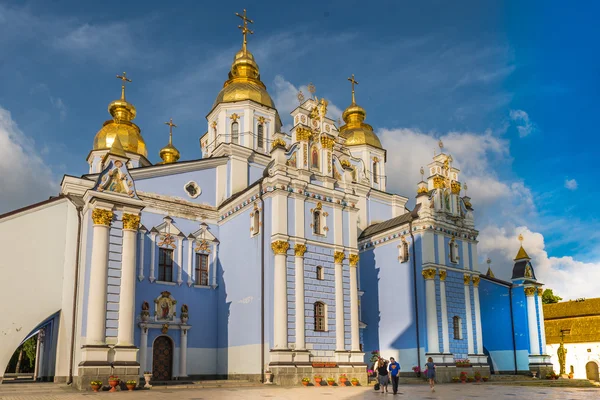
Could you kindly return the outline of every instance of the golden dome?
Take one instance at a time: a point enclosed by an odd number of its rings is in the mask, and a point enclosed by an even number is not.
[[[259,67],[255,61],[254,57],[250,51],[242,49],[235,56],[229,74],[229,79],[225,82],[214,103],[213,108],[222,103],[250,100],[271,108],[275,108],[275,104],[268,93],[264,84],[260,79]]]
[[[359,83],[354,80],[354,75],[349,79],[352,83],[352,103],[343,113],[342,118],[346,124],[339,128],[340,134],[342,137],[346,139],[345,146],[370,145],[378,148],[382,148],[381,142],[373,130],[372,126],[363,122],[366,117],[366,110],[355,103],[354,84]]]
[[[165,164],[174,163],[178,161],[180,157],[180,153],[172,144],[171,142],[164,147],[160,150],[159,155],[162,160],[164,161],[159,164]]]
[[[147,157],[147,150],[146,145],[141,135],[141,130],[135,123],[131,122],[136,117],[136,110],[134,106],[125,100],[125,89],[123,84],[121,98],[110,103],[107,109],[114,119],[105,121],[102,128],[99,130],[94,139],[93,150],[99,150],[110,149],[118,137],[124,151],[138,154]]]

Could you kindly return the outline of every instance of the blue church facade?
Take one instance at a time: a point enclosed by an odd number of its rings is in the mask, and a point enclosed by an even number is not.
[[[111,117],[98,132],[88,159],[89,173],[81,177],[65,176],[55,203],[65,202],[79,218],[65,219],[68,232],[79,232],[76,239],[65,235],[73,260],[60,264],[74,277],[72,286],[63,286],[61,315],[65,317],[56,340],[54,380],[66,380],[85,390],[92,381],[117,374],[123,379],[137,379],[148,371],[155,381],[216,378],[270,380],[280,384],[294,384],[314,375],[357,377],[364,385],[371,350],[379,350],[384,357],[396,357],[405,373],[413,366],[423,367],[427,357],[435,359],[442,380],[460,374],[456,364],[468,359],[471,368],[484,374],[524,372],[546,367],[540,287],[527,256],[518,254],[513,282],[504,282],[479,272],[477,237],[470,198],[463,194],[452,156],[441,151],[428,166],[427,178],[418,183],[415,209],[406,208],[407,197],[386,192],[386,153],[372,127],[365,122],[366,111],[356,103],[352,76],[352,103],[343,113],[344,124],[334,122],[327,114],[327,100],[299,94],[290,132],[283,132],[279,113],[260,78],[258,66],[247,46],[245,34],[242,49],[235,55],[229,76],[208,115],[206,132],[200,139],[201,159],[181,162],[172,138],[173,122],[169,121],[169,143],[160,151],[161,163],[150,163],[140,128],[133,122],[137,111],[126,99],[124,74],[121,98],[109,104]],[[0,218],[0,231],[7,220],[25,215],[18,210]],[[14,331],[14,343],[23,339]]]

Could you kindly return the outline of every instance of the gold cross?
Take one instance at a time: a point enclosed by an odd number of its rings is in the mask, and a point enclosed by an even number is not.
[[[122,72],[124,73],[121,75],[116,75],[116,78],[122,80],[122,94],[121,99],[124,100],[125,100],[125,86],[126,82],[132,82],[132,80],[128,78],[127,79],[126,72]]]
[[[177,125],[173,123],[172,118],[171,118],[169,122],[166,122],[164,123],[170,127],[169,134],[170,136],[169,140],[169,144],[172,144],[172,129],[173,127],[177,127]]]
[[[351,82],[352,86],[352,104],[355,104],[355,84],[359,84],[358,83],[355,79],[355,77],[353,73],[352,76],[349,78],[347,79]]]
[[[243,48],[242,48],[244,52],[246,51],[247,39],[247,33],[251,34],[255,33],[252,30],[248,29],[248,22],[252,24],[253,24],[253,21],[246,16],[246,9],[243,10],[243,16],[236,12],[236,16],[240,17],[243,21],[243,25],[238,25],[238,28],[241,29],[243,36]]]

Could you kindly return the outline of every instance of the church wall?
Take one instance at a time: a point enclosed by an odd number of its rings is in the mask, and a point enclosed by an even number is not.
[[[370,224],[377,222],[382,222],[393,218],[391,205],[370,195],[367,199],[368,214],[369,218],[368,220]]]
[[[468,359],[468,349],[467,328],[464,283],[463,278],[464,274],[448,269],[446,281],[446,292],[448,313],[449,335],[449,342],[450,352],[454,354],[455,359]],[[460,339],[455,339],[453,332],[454,327],[453,320],[454,316],[460,317],[462,335]]]
[[[254,182],[255,182],[261,178],[265,167],[261,165],[254,163],[249,163],[248,166],[248,183],[250,187]]]
[[[43,321],[60,311],[58,329],[53,339],[49,339],[47,344],[52,352],[52,358],[49,353],[46,360],[53,366],[47,372],[63,374],[68,368],[68,351],[70,340],[70,327],[73,293],[74,271],[78,220],[75,207],[64,198],[0,220],[0,236],[4,252],[0,266],[0,291],[4,303],[13,305],[4,309],[0,324],[0,331],[2,338],[0,349],[0,380],[13,353],[22,340]],[[53,355],[59,345],[61,349],[55,362]],[[29,240],[33,231],[39,240]],[[22,297],[27,291],[36,295]],[[19,299],[18,303],[11,303],[12,299]],[[50,343],[58,340],[59,343]]]
[[[122,236],[122,211],[114,211],[115,219],[110,227],[109,236],[108,271],[107,288],[107,300],[106,327],[106,342],[112,344],[116,343],[118,332],[118,317],[120,293],[121,270],[122,250],[123,239]]]
[[[371,351],[379,349],[384,358],[394,357],[399,361],[404,371],[410,370],[413,366],[418,365],[417,344],[417,330],[415,308],[415,298],[418,302],[419,316],[419,337],[420,347],[419,351],[421,364],[425,363],[424,356],[427,343],[425,300],[424,282],[420,273],[422,262],[421,252],[422,248],[420,235],[415,235],[415,242],[416,254],[413,253],[413,246],[409,246],[409,262],[403,263],[398,262],[398,240],[390,241],[376,247],[371,247],[360,254],[360,273],[361,289],[365,291],[361,299],[362,318],[367,326],[363,332],[365,355],[367,362]],[[418,273],[416,294],[414,287],[413,258],[414,256]]]
[[[352,247],[356,246],[356,243],[350,243],[349,235],[350,233],[350,229],[352,229],[352,227],[350,227],[350,218],[349,211],[343,211],[342,214],[342,227],[334,227],[334,229],[342,229],[342,237],[343,245],[346,247]],[[354,228],[356,231],[356,226]]]
[[[513,312],[513,316],[515,327],[515,337],[517,352],[517,364],[519,372],[529,370],[529,361],[528,357],[529,351],[529,339],[528,328],[527,307],[525,294],[522,286],[513,286],[512,292]]]
[[[515,368],[515,351],[513,340],[509,287],[482,278],[479,285],[482,330],[484,353],[489,354],[491,361],[491,366],[494,372],[514,372]],[[522,328],[515,326],[515,331]]]
[[[290,196],[287,199],[287,229],[288,235],[292,236],[296,236],[296,225],[295,227],[296,222],[295,213],[296,215],[295,203],[296,203],[294,198]],[[293,247],[292,243],[290,243],[290,247]]]
[[[313,216],[310,210],[316,208],[318,202],[306,201],[304,209],[304,219],[306,238],[318,242],[329,244],[334,244],[334,229],[336,229],[333,219],[334,217],[333,212],[333,208],[322,201],[322,208],[323,212],[328,214],[324,226],[329,229],[325,235],[318,235],[314,234],[312,224]]]
[[[136,190],[148,193],[155,193],[160,195],[177,197],[193,203],[215,205],[216,199],[216,168],[200,170],[145,179],[139,178],[135,180],[135,184]],[[201,194],[195,198],[191,198],[183,188],[190,180],[196,182],[201,189]],[[227,182],[227,188],[231,187]]]

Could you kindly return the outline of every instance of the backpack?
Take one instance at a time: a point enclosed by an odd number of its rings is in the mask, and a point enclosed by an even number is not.
[[[377,391],[381,390],[380,389],[380,384],[378,383],[377,382],[374,386],[374,390]]]

